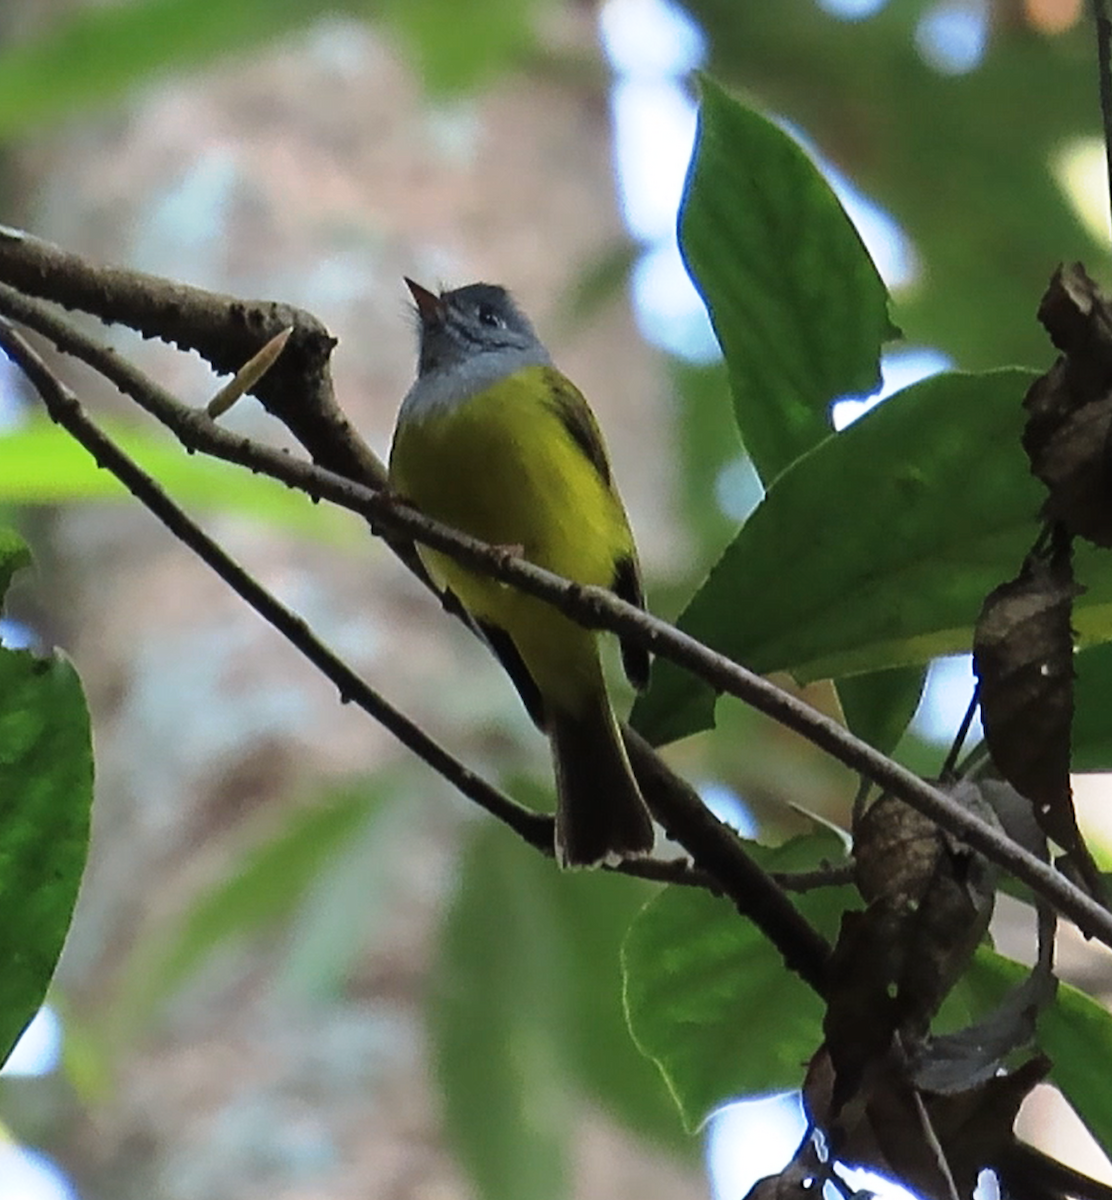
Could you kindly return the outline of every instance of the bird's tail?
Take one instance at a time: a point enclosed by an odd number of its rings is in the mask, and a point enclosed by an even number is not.
[[[625,752],[618,727],[604,690],[600,689],[583,711],[572,714],[549,708],[547,727],[554,755],[557,791],[556,850],[559,863],[567,868],[588,867],[651,853],[654,842],[653,825]]]

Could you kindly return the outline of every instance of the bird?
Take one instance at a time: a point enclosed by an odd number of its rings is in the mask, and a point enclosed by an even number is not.
[[[529,320],[503,286],[478,282],[438,293],[405,278],[415,306],[419,343],[417,376],[399,409],[389,458],[388,485],[392,494],[434,519],[578,583],[606,588],[633,604],[645,607],[636,548],[627,515],[617,491],[599,425],[582,393],[556,367]],[[562,868],[586,868],[650,854],[654,844],[654,826],[631,767],[607,692],[596,632],[587,630],[541,600],[466,567],[440,552],[418,547],[431,579],[470,616],[506,669],[533,720],[550,740],[556,785],[555,855]],[[640,689],[647,685],[651,658],[644,648],[622,640],[622,662],[629,680]]]

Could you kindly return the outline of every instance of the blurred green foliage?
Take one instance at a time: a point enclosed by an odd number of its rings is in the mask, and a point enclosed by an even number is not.
[[[102,420],[101,427],[126,452],[186,506],[238,514],[294,535],[346,548],[366,545],[363,523],[353,514],[332,507],[306,504],[302,495],[220,460],[184,453],[181,446],[164,433],[155,433],[137,424]],[[41,415],[0,434],[0,502],[16,505],[53,505],[96,500],[129,501],[127,490],[63,430]]]
[[[450,0],[208,0],[125,0],[112,4],[76,6],[49,19],[35,34],[0,47],[0,140],[49,123],[69,119],[95,106],[113,103],[134,89],[162,76],[203,68],[230,55],[241,54],[310,27],[316,21],[346,16],[386,21],[417,61],[428,89],[449,94],[477,86],[514,62],[526,57],[534,43],[535,17],[544,0],[487,0],[470,8],[468,21],[454,20],[457,10]]]

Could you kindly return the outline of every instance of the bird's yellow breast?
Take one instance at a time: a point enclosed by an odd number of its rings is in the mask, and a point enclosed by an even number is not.
[[[407,420],[396,431],[389,469],[393,489],[428,515],[493,544],[522,547],[524,558],[584,584],[611,585],[616,559],[633,551],[626,515],[616,494],[546,399],[554,369],[538,366],[522,370],[450,409],[434,410],[419,421]]]
[[[437,408],[399,423],[391,452],[390,481],[394,491],[429,516],[493,544],[520,548],[523,558],[583,584],[608,587],[613,583],[616,562],[635,553],[626,515],[605,469],[592,460],[551,401],[553,385],[570,386],[552,367],[532,365],[457,404]],[[591,675],[592,687],[598,671],[594,639],[545,605],[492,580],[475,574],[439,554],[422,552],[437,582],[450,588],[470,612],[507,630],[543,692],[550,694],[567,686],[576,691],[587,685],[585,678],[576,684],[575,675]]]

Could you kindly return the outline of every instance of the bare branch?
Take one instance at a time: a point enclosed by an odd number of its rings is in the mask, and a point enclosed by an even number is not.
[[[1015,875],[1078,924],[1082,931],[1112,946],[1112,915],[1051,868],[936,788],[883,755],[813,708],[673,627],[599,588],[585,588],[440,525],[389,497],[331,471],[299,461],[222,430],[203,413],[186,408],[107,351],[91,352],[90,341],[10,288],[0,286],[0,310],[40,330],[60,347],[94,365],[172,428],[190,449],[201,450],[243,465],[365,516],[374,531],[403,546],[411,539],[446,553],[471,567],[539,597],[586,626],[619,633],[687,669],[721,691],[731,693],[802,736],[878,786],[896,795]],[[266,338],[248,347],[250,358]],[[275,372],[268,372],[259,386],[264,386]],[[7,269],[0,253],[0,272]],[[693,854],[700,868],[708,866]]]
[[[6,321],[0,321],[0,346],[23,371],[41,397],[49,415],[87,449],[100,466],[110,471],[181,541],[191,549],[233,589],[304,654],[337,687],[342,703],[354,702],[382,724],[406,746],[452,783],[460,792],[505,823],[532,846],[551,856],[553,852],[553,820],[516,803],[459,762],[358,676],[317,639],[302,619],[283,605],[252,578],[167,496],[161,487],[89,420],[73,393],[54,376],[38,354]]]
[[[156,338],[199,353],[219,374],[232,374],[287,326],[293,330],[281,361],[252,390],[270,413],[283,423],[317,462],[350,477],[377,485],[386,478],[383,465],[356,433],[334,398],[328,362],[336,341],[314,315],[289,305],[266,301],[245,301],[124,268],[101,266],[26,233],[0,226],[0,278],[27,297],[38,297],[97,316],[106,322],[123,324],[149,338]]]
[[[833,719],[667,623],[623,601],[604,589],[583,587],[433,521],[385,494],[220,429],[205,413],[187,408],[110,353],[100,348],[98,367],[145,408],[162,416],[187,447],[233,461],[365,516],[375,533],[386,533],[394,543],[417,541],[544,600],[585,626],[621,634],[696,674],[717,690],[734,695],[802,736],[878,786],[896,795],[1015,875],[1072,920],[1086,933],[1112,946],[1112,915],[1046,864],[936,788],[860,740]],[[60,347],[95,365],[88,341],[56,317],[48,321],[12,289],[0,285],[0,310],[39,329]]]

